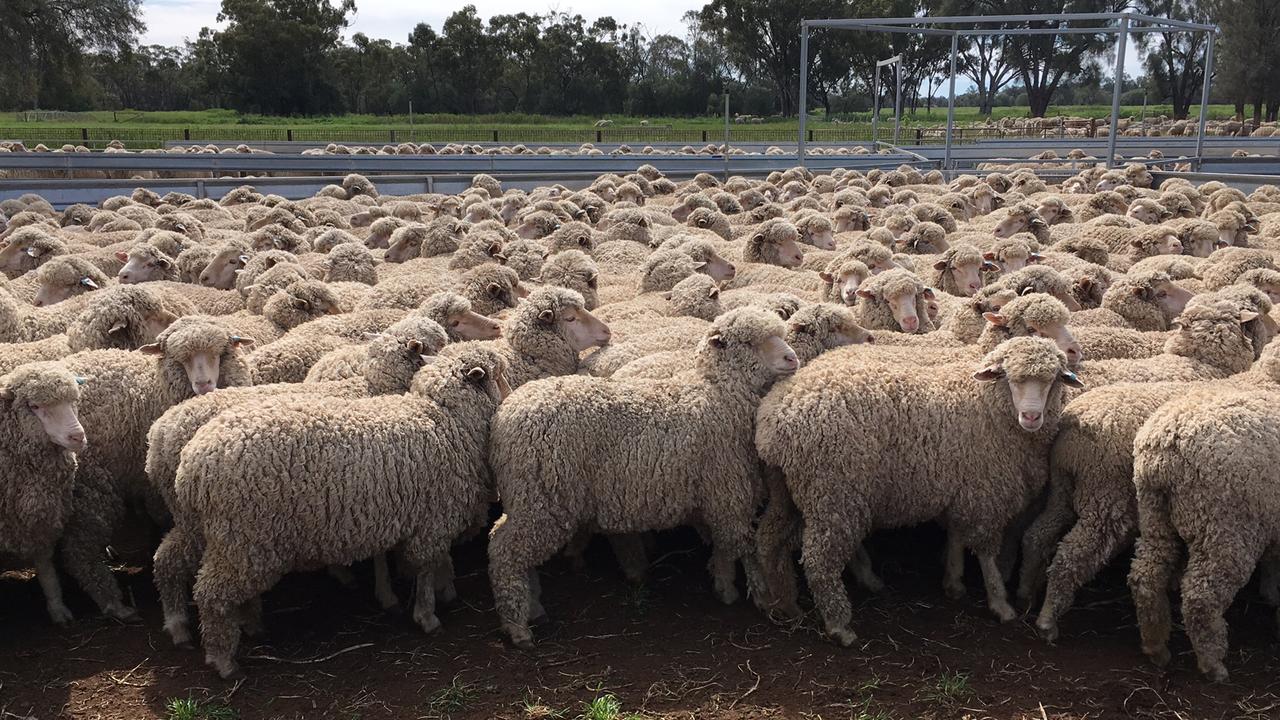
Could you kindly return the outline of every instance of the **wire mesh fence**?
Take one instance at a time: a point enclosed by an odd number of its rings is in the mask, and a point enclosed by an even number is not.
[[[0,127],[0,140],[21,141],[30,149],[42,144],[52,150],[69,145],[101,150],[116,140],[129,149],[161,148],[169,144],[188,142],[212,142],[220,145],[287,142],[383,146],[401,143],[492,143],[510,145],[569,144],[637,145],[656,144],[700,145],[725,143],[725,128],[683,128],[669,125],[592,127],[445,125],[374,127],[224,125],[220,126],[102,127]],[[984,139],[1095,137],[1097,126],[1091,124],[1085,127],[1011,127],[979,126],[955,128],[954,142],[972,142]],[[873,137],[871,123],[851,122],[807,129],[807,141],[819,144],[848,144],[893,141],[893,123],[881,121]],[[784,147],[797,141],[797,129],[781,125],[744,127],[736,124],[728,126],[728,144],[775,144]],[[945,127],[905,125],[900,130],[899,143],[907,145],[944,143]]]

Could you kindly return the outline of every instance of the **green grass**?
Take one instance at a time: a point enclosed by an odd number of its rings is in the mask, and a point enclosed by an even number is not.
[[[201,111],[168,111],[142,112],[130,110],[78,112],[73,118],[24,122],[19,120],[20,113],[0,114],[0,126],[28,128],[55,127],[76,128],[87,127],[146,128],[175,127],[227,127],[383,129],[410,127],[408,114],[388,116],[354,115],[303,117],[278,117],[241,114],[225,108]],[[591,128],[599,116],[546,116],[510,113],[472,116],[445,114],[414,114],[414,127],[482,126],[499,130],[534,127],[552,129],[576,129]],[[724,127],[722,117],[649,118],[607,115],[615,127],[638,127],[643,119],[652,127],[669,127],[679,130],[712,130]],[[1088,106],[1053,106],[1048,115],[1066,115],[1099,119],[1110,114],[1110,107],[1105,105]],[[920,109],[903,117],[908,124],[938,123],[946,120],[946,106],[935,107],[931,110]],[[1028,117],[1027,107],[994,107],[991,119]],[[957,107],[955,120],[967,123],[981,120],[976,107]],[[769,118],[762,123],[745,127],[795,128],[798,120]],[[1235,113],[1230,105],[1211,105],[1211,119],[1227,119]],[[1173,114],[1170,105],[1151,105],[1147,107],[1147,116]],[[841,119],[868,123],[871,113],[836,114]],[[810,126],[817,128],[831,126],[819,113],[811,113]],[[1142,106],[1121,106],[1122,116],[1140,116]],[[882,119],[889,119],[892,113],[882,109]],[[1198,112],[1197,106],[1191,106],[1192,117]]]
[[[932,704],[953,705],[963,702],[972,696],[973,692],[969,684],[968,674],[949,672],[945,672],[935,678],[932,685],[922,688],[917,695],[918,699]]]
[[[181,699],[177,698],[171,698],[166,706],[167,720],[234,720],[238,719],[238,713],[230,706],[214,701],[203,701],[192,698]]]
[[[479,688],[476,684],[462,681],[460,676],[455,676],[450,683],[433,694],[428,704],[431,713],[430,717],[447,718],[453,714],[465,710],[470,703],[479,694]]]

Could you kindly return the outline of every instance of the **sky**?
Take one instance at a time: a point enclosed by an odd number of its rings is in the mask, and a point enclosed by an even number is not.
[[[589,22],[604,13],[625,24],[643,24],[648,35],[667,33],[683,36],[685,31],[680,17],[688,10],[700,8],[704,3],[697,0],[647,0],[630,3],[575,3],[538,0],[356,0],[357,10],[345,35],[361,32],[372,38],[385,38],[403,44],[415,24],[425,21],[438,31],[448,15],[467,4],[474,4],[480,16],[486,20],[493,15],[526,12],[537,14],[559,11],[583,15]],[[143,0],[143,14],[147,29],[142,38],[143,44],[180,45],[186,38],[194,39],[202,27],[213,26],[222,0]],[[603,13],[596,9],[600,5],[607,8]]]

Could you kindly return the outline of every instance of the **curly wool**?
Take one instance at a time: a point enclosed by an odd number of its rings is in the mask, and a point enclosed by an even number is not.
[[[577,373],[579,366],[578,353],[574,351],[565,333],[563,316],[570,309],[586,312],[584,300],[580,294],[564,288],[545,287],[534,291],[516,307],[504,326],[501,340],[483,342],[502,354],[507,364],[506,379],[512,390],[535,379]],[[443,356],[462,351],[476,343],[456,343],[443,350]],[[541,317],[543,312],[553,313],[549,322]]]
[[[738,595],[732,586],[735,562],[749,554],[752,522],[763,489],[751,437],[755,405],[776,376],[759,358],[757,344],[783,335],[782,321],[758,310],[740,309],[718,318],[695,353],[697,375],[660,381],[612,381],[580,376],[540,381],[518,391],[499,407],[490,441],[490,462],[505,512],[490,534],[490,575],[503,628],[518,645],[529,645],[529,573],[567,542],[579,526],[593,526],[605,532],[624,533],[673,527],[697,516],[712,524],[715,586],[722,600],[731,601]],[[685,440],[675,445],[658,439],[675,429]],[[710,458],[718,470],[712,478],[697,469]],[[628,497],[646,497],[650,501],[640,506],[624,501]],[[552,472],[528,472],[536,466]],[[550,462],[548,452],[562,459]]]
[[[357,243],[341,243],[331,250],[324,262],[326,282],[355,282],[374,286],[378,280],[375,259],[366,247]]]
[[[39,267],[36,272],[36,279],[40,286],[35,299],[39,305],[52,305],[65,299],[104,288],[110,284],[110,278],[96,266],[83,258],[74,255],[56,257]]]
[[[332,563],[350,563],[399,546],[410,566],[418,569],[419,596],[412,614],[428,633],[440,625],[433,611],[432,572],[437,561],[486,508],[492,489],[484,458],[490,420],[500,398],[498,386],[504,370],[500,356],[475,347],[456,359],[437,361],[420,372],[409,395],[365,400],[327,400],[296,403],[278,402],[260,409],[220,416],[201,429],[186,447],[178,473],[178,502],[209,542],[193,592],[202,620],[202,638],[208,657],[224,676],[235,672],[234,655],[239,639],[238,607],[255,599],[275,579],[292,569]],[[269,514],[244,512],[262,502],[263,493],[289,499]],[[284,455],[298,460],[280,469],[264,471],[254,458]],[[334,446],[346,448],[339,458],[328,450]],[[235,558],[258,558],[257,562],[241,562]]]
[[[688,254],[679,249],[668,249],[654,251],[645,260],[641,269],[640,292],[648,292],[670,290],[680,281],[698,272],[706,264],[699,262]]]
[[[1004,621],[1016,616],[1006,601],[996,559],[1005,526],[1046,481],[1043,470],[1061,406],[1064,381],[1071,378],[1064,355],[1048,339],[1018,337],[999,346],[978,364],[1001,378],[993,382],[975,383],[972,362],[935,366],[925,375],[917,367],[859,362],[857,348],[833,350],[772,390],[759,407],[755,440],[762,461],[781,470],[786,482],[775,489],[788,494],[804,521],[804,570],[827,631],[845,645],[853,639],[849,627],[852,612],[840,573],[873,528],[908,526],[944,517],[957,542],[977,554],[987,581],[989,607]],[[788,612],[795,611],[795,586],[785,553],[787,523],[770,516],[788,507],[782,498],[772,497],[757,540],[773,604]],[[1008,382],[1042,381],[1050,388],[1040,429],[1030,433],[1019,426]],[[928,437],[901,443],[900,427],[929,428]],[[948,570],[947,586],[959,586],[961,574]]]
[[[580,293],[584,299],[586,309],[593,310],[599,305],[598,292],[599,270],[594,260],[582,251],[576,250],[565,250],[549,256],[542,265],[539,280],[545,284],[567,288]]]
[[[920,322],[918,332],[924,333],[933,329],[927,309],[926,289],[922,281],[908,270],[897,269],[887,271],[871,277],[858,288],[860,300],[857,305],[858,321],[861,326],[869,330],[899,330],[900,326],[893,315],[888,298],[910,295],[915,297],[916,309]]]
[[[1199,272],[1207,290],[1217,290],[1236,283],[1245,272],[1256,269],[1280,270],[1271,252],[1259,249],[1227,247],[1215,251],[1200,264]]]
[[[963,244],[951,247],[942,253],[929,268],[930,272],[928,284],[932,287],[954,296],[966,296],[970,295],[967,288],[961,288],[956,279],[955,272],[958,267],[974,267],[980,271],[983,267],[985,259],[982,252],[972,245]]]
[[[384,394],[380,390],[400,387],[407,388],[412,376],[422,364],[421,357],[435,355],[449,342],[449,337],[439,323],[425,316],[418,315],[404,318],[372,337],[367,345],[346,345],[323,355],[307,372],[304,382],[311,383],[347,379],[353,377],[365,377],[374,394]]]
[[[1032,293],[1008,301],[998,311],[1004,320],[1003,324],[988,323],[977,340],[978,349],[984,353],[991,352],[1005,341],[1015,337],[1025,337],[1038,334],[1038,329],[1053,327],[1065,327],[1070,319],[1071,313],[1060,301],[1049,295],[1041,293]]]

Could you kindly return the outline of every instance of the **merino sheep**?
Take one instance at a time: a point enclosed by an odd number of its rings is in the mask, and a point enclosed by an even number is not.
[[[489,546],[490,576],[503,629],[518,647],[530,647],[530,574],[584,526],[608,533],[631,533],[677,526],[695,515],[707,523],[713,538],[712,571],[717,597],[729,604],[739,596],[733,583],[738,559],[749,561],[753,518],[763,490],[751,437],[755,405],[776,379],[795,372],[800,363],[784,340],[781,320],[762,311],[743,307],[718,318],[696,350],[697,378],[656,381],[614,381],[578,376],[537,381],[515,392],[500,408],[493,422],[490,462],[505,512],[492,529]],[[682,442],[672,444],[665,437],[678,432]],[[649,502],[636,505],[629,498],[649,497]],[[649,464],[627,459],[649,457]],[[665,469],[653,473],[653,462]]]

